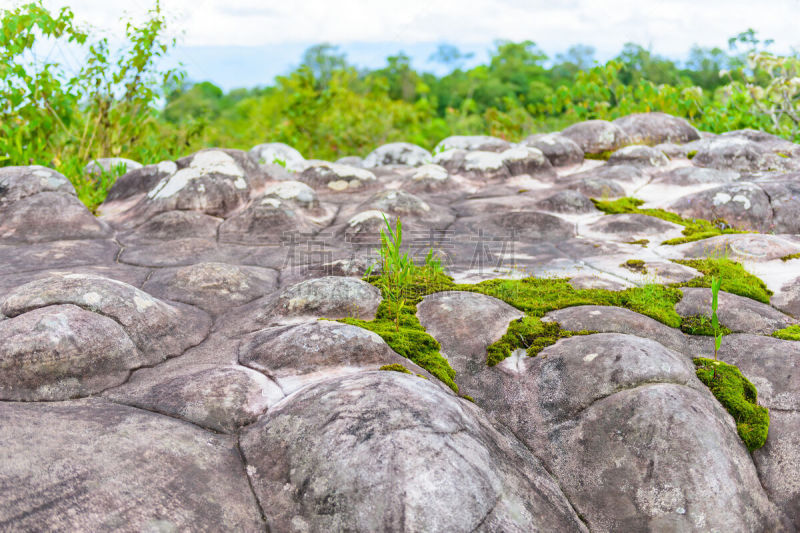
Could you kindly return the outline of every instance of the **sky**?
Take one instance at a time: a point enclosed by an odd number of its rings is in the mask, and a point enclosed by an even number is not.
[[[747,0],[304,0],[161,0],[180,44],[169,60],[182,62],[191,80],[210,80],[225,88],[270,84],[276,75],[285,73],[298,64],[304,49],[316,43],[329,42],[340,47],[352,64],[373,68],[384,65],[386,56],[402,50],[410,56],[416,69],[435,71],[438,67],[427,59],[440,43],[449,43],[475,55],[471,63],[485,62],[494,39],[531,40],[552,57],[577,43],[595,46],[599,61],[615,56],[627,41],[651,48],[655,53],[676,59],[684,59],[692,45],[726,47],[728,38],[752,27],[762,37],[776,40],[772,50],[784,52],[800,47],[800,33],[796,31],[800,0],[769,0],[760,4]],[[125,15],[140,20],[155,0],[42,0],[52,10],[69,4],[78,21],[85,21],[112,38],[125,30],[120,18]],[[10,8],[22,1],[0,0],[0,7]]]

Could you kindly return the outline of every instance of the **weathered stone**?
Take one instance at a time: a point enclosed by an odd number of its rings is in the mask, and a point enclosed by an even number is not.
[[[564,190],[556,193],[542,200],[536,204],[538,208],[544,211],[548,211],[560,213],[587,213],[598,212],[594,205],[588,197],[578,191],[570,190]]]
[[[489,136],[460,136],[456,135],[445,138],[437,144],[433,151],[434,154],[439,154],[449,150],[482,151],[497,152],[501,152],[511,148],[511,144],[503,139]]]
[[[148,364],[153,364],[181,353],[189,347],[199,343],[206,335],[210,327],[210,321],[205,314],[184,306],[171,305],[157,299],[142,291],[124,283],[99,276],[76,274],[67,274],[34,281],[19,287],[8,293],[0,305],[0,312],[9,317],[14,317],[47,306],[69,304],[93,311],[110,318],[119,323],[141,352],[143,360]]]
[[[535,134],[528,137],[522,142],[522,144],[539,149],[548,159],[553,166],[563,166],[579,164],[584,161],[584,153],[578,144],[568,137],[555,133],[549,134]]]
[[[718,297],[718,308],[717,312],[720,322],[734,332],[768,335],[775,331],[796,323],[797,321],[767,305],[752,299],[720,291]],[[682,316],[707,316],[710,320],[712,298],[711,289],[705,288],[681,288],[684,297],[675,306],[676,312]]]
[[[157,164],[147,165],[143,167],[132,169],[116,179],[99,211],[104,212],[109,209],[108,204],[124,200],[140,194],[145,194],[158,184],[161,180],[177,172],[178,168],[174,162],[170,161],[163,161]]]
[[[421,147],[410,143],[398,142],[380,146],[368,154],[363,161],[363,167],[370,168],[386,165],[395,165],[418,166],[432,162],[432,155],[428,151]]]
[[[366,169],[321,161],[315,161],[309,163],[307,167],[299,174],[298,179],[315,188],[326,188],[332,191],[338,192],[360,188],[374,183],[376,179],[375,174]]]
[[[42,192],[6,205],[0,204],[0,244],[36,243],[66,239],[97,239],[109,237],[111,233],[109,225],[93,216],[84,205],[75,196],[58,192]]]
[[[620,128],[629,138],[632,143],[651,145],[668,142],[673,143],[685,143],[700,139],[699,132],[684,119],[663,113],[657,112],[631,114],[614,120],[613,124]]]
[[[4,339],[0,346],[0,400],[61,400],[89,395],[122,383],[127,377],[130,369],[138,367],[148,362],[139,352],[122,327],[110,318],[83,310],[73,305],[51,305],[0,321],[0,338]]]
[[[648,146],[636,145],[630,145],[622,148],[612,153],[608,160],[608,165],[618,165],[625,164],[643,168],[663,167],[669,164],[669,160],[664,154],[657,150]]]
[[[516,211],[514,212],[482,215],[458,219],[451,228],[457,235],[477,237],[482,234],[485,238],[498,237],[521,239],[528,242],[535,241],[558,241],[571,238],[575,235],[575,229],[573,225],[560,217],[546,213],[534,211]]]
[[[478,409],[432,385],[429,381],[395,372],[372,372],[331,380],[301,391],[246,430],[241,439],[242,450],[250,468],[254,490],[267,514],[270,529],[283,531],[318,530],[376,531],[381,530],[471,531],[476,530],[528,531],[535,530],[581,531],[586,530],[556,485],[531,453],[508,436],[495,430]]]
[[[142,289],[160,298],[194,305],[216,316],[229,309],[243,304],[269,293],[277,287],[278,274],[275,270],[210,262],[196,264],[178,268],[161,269],[148,279]]]
[[[748,171],[765,170],[774,170],[784,168],[780,158],[759,144],[740,137],[719,137],[702,144],[692,160],[693,164],[702,167],[709,167],[722,170]]]
[[[778,506],[788,518],[790,526],[786,529],[793,530],[800,530],[800,486],[797,482],[800,457],[800,413],[796,411],[787,411],[771,410],[770,415],[770,424],[768,437],[765,445],[753,452],[753,460],[759,473],[759,477],[770,500]]]
[[[135,373],[128,382],[105,393],[105,397],[113,401],[157,412],[223,433],[234,433],[240,428],[253,422],[270,407],[282,399],[284,394],[277,385],[262,374],[237,365],[190,365],[166,372],[160,368],[143,369]]]
[[[0,208],[27,197],[44,192],[55,192],[75,196],[76,194],[74,187],[68,179],[56,171],[46,167],[38,166],[11,166],[0,168]]]
[[[275,142],[259,144],[249,150],[250,155],[259,165],[280,165],[293,172],[301,172],[305,167],[307,163],[299,151],[283,143]]]
[[[615,151],[632,142],[625,132],[613,123],[603,120],[590,120],[582,122],[576,123],[562,131],[561,135],[570,139],[576,143],[585,153],[600,153],[610,151]]]
[[[318,207],[319,203],[317,195],[313,188],[300,181],[285,181],[268,186],[264,191],[263,198],[272,198],[293,203],[299,207],[309,209]]]
[[[312,234],[320,229],[299,209],[284,201],[267,196],[263,196],[253,200],[248,206],[226,220],[221,225],[219,229],[219,238],[221,242],[228,242],[254,244],[279,244],[287,238],[293,232],[297,233]]]
[[[167,211],[153,217],[143,224],[126,233],[123,239],[160,240],[174,240],[184,238],[200,238],[212,240],[216,238],[218,228],[223,219],[192,211]]]
[[[683,196],[666,206],[667,210],[677,213],[686,218],[703,218],[709,220],[722,219],[734,227],[748,230],[769,231],[772,223],[772,211],[767,194],[754,183],[744,182],[739,182]]]
[[[134,408],[97,401],[73,401],[53,404],[0,403],[0,446],[11,460],[0,461],[0,528],[30,531],[56,530],[83,531],[173,531],[199,528],[230,531],[261,531],[265,528],[258,506],[248,484],[235,439],[210,433],[186,423]]]

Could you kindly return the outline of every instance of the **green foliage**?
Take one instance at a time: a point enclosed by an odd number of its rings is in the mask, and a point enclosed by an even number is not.
[[[414,374],[408,369],[403,365],[396,363],[392,363],[394,364],[389,364],[381,366],[378,370],[385,371],[392,371],[399,372],[407,374]]]
[[[724,258],[712,258],[688,260],[675,260],[676,263],[682,264],[697,269],[705,275],[676,285],[686,287],[700,287],[713,288],[713,278],[719,278],[719,290],[756,300],[769,305],[772,292],[766,286],[764,282],[757,277],[747,272],[742,265],[723,257]]]
[[[696,375],[711,391],[718,400],[734,418],[739,435],[747,448],[751,452],[763,446],[767,439],[770,420],[768,409],[757,404],[757,391],[753,384],[743,375],[737,367],[722,362],[704,358],[695,358]]]
[[[662,209],[640,208],[644,201],[630,197],[624,197],[613,201],[592,199],[597,209],[608,214],[634,213],[651,216],[680,225],[685,227],[682,232],[685,237],[666,240],[661,244],[670,245],[675,245],[704,239],[722,234],[745,233],[745,231],[735,229],[728,225],[726,221],[719,219],[712,221],[701,219],[686,219],[676,214]]]
[[[787,340],[800,341],[800,325],[791,325],[787,327],[776,331],[772,333],[772,336],[780,339]]]
[[[795,259],[800,259],[800,253],[795,253],[797,254],[792,254],[781,257],[780,259],[784,262]]]

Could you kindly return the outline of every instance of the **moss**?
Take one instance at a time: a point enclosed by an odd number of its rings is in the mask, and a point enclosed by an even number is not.
[[[697,152],[697,150],[689,150],[691,151],[687,152],[687,158],[691,160],[692,159],[696,156]]]
[[[768,409],[757,404],[757,391],[755,387],[740,371],[737,367],[722,362],[704,358],[694,358],[697,376],[711,391],[717,399],[733,417],[736,423],[739,435],[750,452],[763,446],[767,438],[770,420]]]
[[[643,274],[647,274],[647,270],[645,266],[645,262],[643,260],[633,259],[629,259],[624,263],[619,266],[623,267],[629,269],[629,270]]]
[[[735,229],[722,219],[718,219],[711,221],[703,219],[686,219],[677,214],[661,209],[643,208],[639,207],[644,203],[642,200],[630,197],[626,197],[611,201],[592,199],[597,209],[608,214],[641,214],[657,218],[683,226],[683,237],[666,240],[661,244],[670,245],[675,245],[704,239],[718,235],[736,233],[747,233],[744,231]]]
[[[725,258],[705,258],[707,259],[684,260],[674,260],[674,262],[695,268],[705,275],[685,282],[673,285],[679,287],[703,287],[710,288],[712,277],[721,277],[721,290],[733,294],[753,299],[766,304],[770,304],[770,297],[773,293],[768,289],[763,281],[748,272],[738,263]]]
[[[790,155],[782,152],[775,152],[777,156],[784,158],[790,158]]]
[[[696,316],[683,317],[683,318],[680,328],[684,333],[691,335],[714,336],[714,330],[710,317],[703,315],[694,315]],[[723,336],[731,333],[731,330],[725,326],[720,324],[720,331]]]
[[[460,395],[460,397],[469,401],[473,403],[475,403],[475,401],[473,397],[469,395]]]
[[[392,363],[394,364],[389,364],[381,366],[378,370],[385,371],[392,371],[399,372],[407,374],[412,374],[412,372],[403,365],[396,363]]]
[[[610,157],[614,151],[604,151],[599,153],[585,153],[584,156],[585,159],[607,161]]]
[[[784,262],[795,259],[800,259],[800,253],[795,253],[797,254],[792,254],[781,257],[780,259]]]
[[[455,373],[447,360],[441,355],[439,343],[425,331],[416,316],[416,305],[405,305],[401,313],[399,330],[395,328],[395,318],[390,309],[388,303],[384,300],[379,306],[374,320],[368,321],[352,318],[343,318],[340,322],[358,326],[378,334],[394,351],[428,371],[450,387],[454,392],[458,393],[458,388],[454,381]]]
[[[562,338],[593,333],[593,331],[573,331],[563,330],[557,322],[542,322],[538,317],[527,315],[510,323],[507,332],[497,341],[487,348],[487,366],[493,366],[510,356],[512,352],[518,349],[524,349],[527,355],[532,357],[537,355],[545,347],[553,344]]]
[[[640,240],[627,241],[624,243],[634,245],[639,245],[645,247],[649,244],[649,240],[647,239],[638,239]]]
[[[774,337],[785,340],[800,341],[800,325],[791,325],[787,327],[773,332],[772,335]]]

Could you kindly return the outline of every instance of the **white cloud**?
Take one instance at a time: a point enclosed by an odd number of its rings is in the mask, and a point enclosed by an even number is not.
[[[534,40],[546,49],[560,49],[575,43],[591,44],[600,49],[618,50],[626,40],[653,46],[654,50],[666,54],[683,54],[694,43],[706,46],[723,46],[730,36],[753,26],[762,36],[775,38],[777,47],[785,50],[800,44],[794,25],[800,6],[799,0],[770,0],[768,9],[749,0],[571,0],[559,2],[535,0],[413,0],[293,0],[237,0],[234,5],[230,0],[162,0],[163,7],[174,19],[175,26],[184,30],[183,43],[187,46],[261,45],[300,42],[395,42],[402,43],[447,41],[457,43],[485,43],[497,38]],[[153,4],[148,0],[68,0],[78,19],[86,20],[99,27],[120,30],[119,17],[125,11],[138,18]],[[64,4],[65,0],[45,0],[46,6],[55,7]]]

